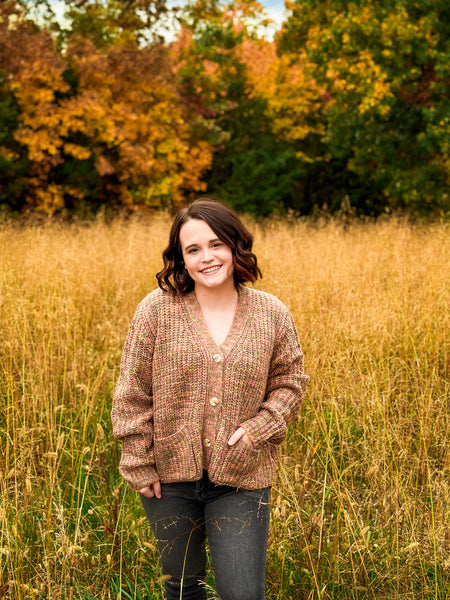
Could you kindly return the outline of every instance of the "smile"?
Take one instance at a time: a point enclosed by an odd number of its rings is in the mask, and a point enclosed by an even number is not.
[[[202,274],[207,274],[215,272],[221,268],[221,265],[217,265],[219,266],[214,266],[206,268],[202,270],[201,271]]]

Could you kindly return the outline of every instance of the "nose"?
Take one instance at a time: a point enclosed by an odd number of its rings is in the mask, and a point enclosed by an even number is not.
[[[205,248],[202,253],[202,261],[205,262],[210,262],[213,258],[212,256],[209,248]]]

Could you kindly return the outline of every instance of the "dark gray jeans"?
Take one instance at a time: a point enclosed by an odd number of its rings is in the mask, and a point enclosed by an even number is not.
[[[200,481],[162,484],[162,499],[148,499],[141,495],[141,500],[156,539],[161,559],[162,573],[171,577],[164,582],[167,600],[207,600],[204,584],[206,572],[206,560],[205,539],[207,535],[214,570],[217,594],[221,600],[265,600],[265,570],[270,512],[270,488],[255,490],[245,490],[227,486],[219,486],[210,482],[206,472]]]

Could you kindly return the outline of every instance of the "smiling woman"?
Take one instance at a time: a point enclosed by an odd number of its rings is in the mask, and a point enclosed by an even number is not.
[[[197,219],[190,219],[180,228],[180,243],[185,267],[194,284],[197,293],[202,294],[202,288],[214,288],[216,292],[227,294],[228,290],[235,294],[233,273],[234,269],[232,252],[230,247],[220,240],[205,221]]]
[[[208,329],[218,347],[225,341],[234,318],[238,296],[234,283],[234,268],[231,248],[218,238],[215,233],[205,221],[197,219],[190,219],[181,227],[179,236],[185,268],[194,283],[196,296],[202,308],[203,318]]]
[[[164,575],[167,600],[205,600],[206,535],[209,543],[217,590],[222,600],[263,600],[265,596],[265,568],[270,512],[270,490],[274,476],[278,445],[285,439],[287,428],[298,412],[308,378],[303,373],[303,357],[291,314],[285,306],[272,295],[245,287],[261,275],[252,248],[253,238],[233,211],[217,202],[205,197],[180,210],[172,225],[168,246],[163,254],[164,269],[157,274],[159,289],[149,294],[139,305],[127,338],[113,404],[112,417],[115,437],[122,440],[121,473],[131,488],[140,493],[142,504],[157,541]]]
[[[233,257],[233,278],[235,286],[247,282],[255,282],[261,273],[257,265],[257,260],[252,251],[253,238],[237,217],[233,211],[224,208],[222,204],[208,200],[198,200],[186,209],[182,209],[177,215],[173,223],[169,238],[169,243],[163,254],[164,268],[157,275],[159,286],[166,291],[187,293],[194,290],[195,282],[189,273],[185,263],[185,258],[181,244],[181,229],[184,229],[185,235],[195,244],[200,238],[196,238],[195,231],[198,227],[198,236],[202,232],[206,240],[210,236],[210,242],[221,243],[231,250]],[[198,223],[190,224],[188,229],[185,228],[192,219]],[[208,233],[204,227],[208,226]]]

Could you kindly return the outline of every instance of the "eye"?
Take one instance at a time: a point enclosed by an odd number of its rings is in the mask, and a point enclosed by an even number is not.
[[[219,247],[223,246],[223,242],[214,242],[212,245],[213,248]]]
[[[188,254],[192,254],[197,252],[199,250],[196,248],[192,248],[188,250],[187,253]]]

